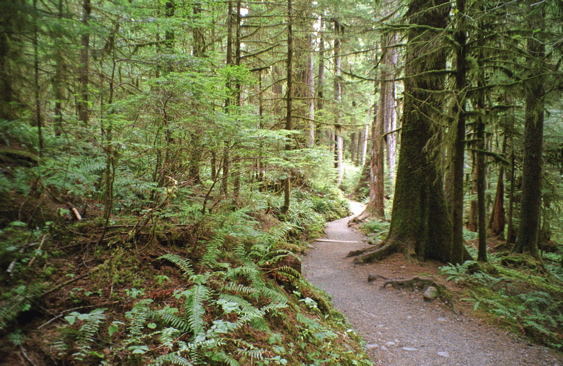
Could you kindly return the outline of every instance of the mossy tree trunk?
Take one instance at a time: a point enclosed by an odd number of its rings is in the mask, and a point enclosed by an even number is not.
[[[287,32],[288,36],[287,43],[287,50],[286,73],[287,77],[286,106],[285,129],[289,131],[293,129],[293,93],[294,89],[293,80],[293,73],[294,67],[293,63],[294,51],[293,15],[293,0],[288,0],[287,7]],[[281,209],[282,214],[286,214],[289,210],[291,201],[291,172],[287,172],[288,176],[284,179],[283,184],[284,199],[282,208]],[[294,149],[292,144],[289,140],[286,144],[285,148],[287,151]]]
[[[541,216],[542,153],[544,116],[545,74],[537,70],[545,70],[544,62],[545,56],[545,45],[540,38],[545,25],[543,5],[533,4],[530,0],[526,5],[530,7],[528,19],[529,28],[534,30],[527,42],[529,77],[525,86],[525,112],[523,173],[520,224],[514,250],[519,253],[527,253],[536,258],[540,257],[538,246]]]
[[[458,46],[456,50],[456,62],[455,91],[457,94],[457,98],[454,108],[454,121],[455,141],[452,148],[451,174],[451,187],[449,187],[451,194],[450,207],[452,214],[452,255],[451,262],[455,264],[461,264],[464,259],[463,216],[464,206],[464,165],[466,130],[466,93],[468,85],[467,79],[468,65],[467,57],[468,49],[467,41],[466,6],[466,0],[457,0],[456,3],[457,12],[455,16],[456,26],[454,37]]]
[[[82,5],[82,17],[81,21],[85,29],[81,36],[81,45],[79,58],[80,60],[80,64],[78,70],[79,94],[79,100],[77,104],[77,110],[78,118],[86,127],[89,123],[90,116],[89,97],[89,87],[90,79],[89,81],[90,69],[90,30],[88,29],[92,10],[92,5],[90,0],[83,0]]]
[[[449,3],[443,0],[411,0],[407,15],[410,24],[406,54],[404,111],[402,119],[401,144],[390,232],[384,246],[356,259],[356,264],[379,259],[393,252],[403,252],[408,256],[420,259],[436,259],[448,263],[452,257],[452,221],[447,208],[443,186],[437,143],[437,137],[440,133],[437,122],[442,119],[444,79],[446,66],[446,52],[442,42],[450,8]]]

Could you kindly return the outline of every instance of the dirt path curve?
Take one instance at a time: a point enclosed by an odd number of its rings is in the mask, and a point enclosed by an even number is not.
[[[384,262],[362,266],[354,266],[351,258],[345,258],[349,251],[365,247],[364,236],[347,227],[349,217],[328,224],[326,228],[326,238],[315,242],[312,248],[303,259],[303,273],[308,280],[331,295],[336,308],[346,315],[359,334],[365,339],[370,357],[375,365],[398,366],[446,366],[463,365],[468,366],[563,365],[563,356],[551,352],[543,348],[518,340],[506,333],[467,316],[459,316],[439,304],[423,302],[420,294],[402,293],[389,287],[384,290],[379,290],[381,283],[370,284],[366,281],[368,273],[396,273],[398,278],[405,266]],[[425,265],[419,272],[432,274],[437,268]],[[356,214],[362,211],[362,205],[352,202],[352,211]]]

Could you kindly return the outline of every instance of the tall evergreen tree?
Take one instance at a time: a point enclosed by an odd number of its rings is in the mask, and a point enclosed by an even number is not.
[[[525,112],[523,173],[520,224],[514,250],[521,253],[528,253],[534,257],[539,258],[538,245],[541,219],[541,211],[542,163],[544,115],[546,90],[544,85],[547,80],[545,72],[545,44],[543,38],[545,30],[545,4],[528,1],[524,5],[527,9],[527,22],[530,34],[527,41],[527,79],[525,83]]]
[[[446,72],[446,53],[443,42],[450,7],[448,2],[441,0],[411,0],[406,17],[409,21],[405,74],[405,93],[404,110],[402,118],[401,145],[390,232],[384,245],[357,258],[356,262],[365,262],[379,259],[391,253],[399,251],[410,257],[421,259],[435,259],[446,262],[450,261],[452,257],[451,237],[452,231],[451,215],[448,213],[442,181],[442,173],[438,158],[437,137],[440,133],[437,122],[443,119],[442,115],[444,83]]]

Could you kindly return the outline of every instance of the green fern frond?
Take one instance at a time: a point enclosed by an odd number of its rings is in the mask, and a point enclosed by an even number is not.
[[[238,349],[237,352],[238,353],[248,358],[255,360],[262,360],[263,356],[264,350],[258,349]]]
[[[152,299],[143,299],[135,304],[132,309],[125,314],[126,318],[130,319],[130,324],[129,329],[125,343],[128,345],[133,344],[139,344],[143,334],[143,330],[152,312],[148,305],[152,303]]]
[[[216,239],[206,243],[206,253],[202,256],[201,261],[202,266],[206,267],[210,267],[212,268],[222,252],[221,251],[222,244],[220,240]]]
[[[223,352],[219,352],[215,354],[214,353],[213,359],[214,361],[218,361],[223,363],[228,366],[240,366],[240,363],[235,359]]]
[[[279,309],[283,309],[288,307],[288,304],[286,303],[275,303],[273,302],[259,309],[265,313],[266,313],[275,311]]]
[[[258,292],[255,288],[236,283],[231,282],[227,282],[222,288],[222,290],[227,291],[231,291],[236,293],[240,293],[251,294]]]
[[[183,293],[186,298],[185,307],[188,317],[188,323],[194,335],[196,335],[204,332],[204,317],[205,311],[204,302],[210,298],[211,292],[205,285],[196,285]]]
[[[264,316],[264,312],[254,306],[249,302],[243,298],[237,295],[225,294],[219,294],[219,300],[222,300],[223,308],[225,311],[234,312],[239,315],[247,319]]]
[[[263,273],[254,263],[250,262],[240,266],[231,268],[226,272],[225,276],[233,280],[237,279],[239,277],[245,277],[252,282],[254,287],[259,287],[264,286],[264,282]]]
[[[168,253],[156,258],[159,259],[165,259],[175,264],[181,269],[184,274],[189,276],[194,275],[194,273],[192,265],[188,260],[179,256],[175,254],[169,253]]]
[[[106,309],[94,309],[88,314],[81,314],[74,312],[70,314],[76,316],[80,319],[86,322],[80,327],[76,341],[77,351],[73,355],[77,360],[82,361],[88,356],[91,350],[91,346],[102,322],[106,317],[104,313]]]
[[[530,319],[525,319],[522,323],[522,324],[525,329],[534,331],[537,333],[543,334],[552,338],[555,334],[552,330],[540,323],[545,319],[540,319],[540,322],[535,321]]]
[[[188,332],[191,328],[189,324],[182,318],[174,314],[167,312],[158,311],[156,312],[151,312],[151,317],[157,319],[162,320],[165,324],[169,325],[178,330],[184,332]]]
[[[296,225],[288,222],[285,222],[273,228],[261,238],[264,243],[271,244],[276,244],[280,242],[284,242],[288,236],[290,232],[296,229]]]
[[[287,294],[285,292],[274,289],[269,288],[264,286],[258,289],[259,294],[266,298],[268,298],[272,300],[271,305],[276,304],[283,305],[284,308],[287,304],[288,300]]]
[[[163,355],[158,357],[155,361],[155,365],[175,365],[188,366],[192,366],[195,365],[186,359],[187,358],[182,357],[175,353],[168,353],[170,354]]]
[[[302,279],[302,275],[298,271],[291,267],[287,266],[282,266],[275,269],[276,271],[285,275],[294,280],[298,280]]]

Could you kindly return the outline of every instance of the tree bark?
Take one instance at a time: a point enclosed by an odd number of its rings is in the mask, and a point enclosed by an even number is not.
[[[316,131],[317,127],[315,121],[315,74],[314,70],[315,66],[314,59],[314,53],[313,40],[312,36],[308,36],[309,53],[308,66],[306,74],[307,89],[308,107],[309,128],[308,135],[308,147],[314,147],[316,142]]]
[[[285,129],[289,131],[293,129],[293,117],[292,113],[293,105],[293,63],[294,49],[293,18],[293,0],[288,0],[287,7],[287,32],[288,36],[287,45],[287,53],[286,74],[287,79],[286,102],[286,112]],[[289,209],[291,201],[291,171],[287,171],[287,177],[283,180],[284,202],[280,212],[285,215]],[[286,150],[292,150],[292,144],[288,141],[285,147]]]
[[[341,187],[344,175],[343,156],[343,143],[341,119],[342,119],[342,73],[341,64],[342,60],[341,53],[341,38],[345,27],[336,19],[334,19],[335,36],[334,45],[334,75],[335,79],[334,84],[334,89],[336,105],[334,128],[336,147],[337,185],[339,187]]]
[[[506,220],[504,205],[504,191],[505,193],[504,185],[504,166],[501,162],[499,169],[495,198],[492,210],[488,228],[489,235],[496,237],[502,238],[503,236]],[[503,140],[502,152],[504,155],[506,148],[507,138],[506,131]]]
[[[397,141],[397,116],[395,94],[395,76],[398,59],[398,52],[395,46],[397,42],[398,37],[396,33],[391,33],[384,40],[383,46],[386,48],[383,57],[383,71],[381,77],[381,93],[385,93],[383,123],[384,125],[386,154],[388,170],[387,174],[393,183],[396,175]]]
[[[442,36],[440,30],[445,29],[450,8],[445,0],[411,0],[407,14],[411,26],[408,31],[405,72],[405,95],[403,119],[401,134],[401,145],[390,232],[385,244],[382,248],[356,258],[356,264],[378,259],[395,251],[404,252],[407,256],[422,259],[434,259],[444,262],[451,261],[451,240],[452,230],[451,217],[447,209],[442,181],[442,176],[435,139],[437,128],[436,122],[442,119],[439,113],[443,108],[442,93],[444,86],[444,77],[436,73],[426,74],[432,71],[440,72],[446,69],[446,52],[441,42]]]
[[[58,46],[55,51],[55,75],[52,80],[54,95],[54,125],[55,136],[60,136],[63,132],[63,111],[62,102],[64,97],[63,94],[62,81],[64,78],[64,62],[62,46]],[[61,21],[63,17],[63,0],[59,0],[57,7],[57,17],[58,21]],[[62,41],[62,36],[58,34],[54,36],[57,41]]]
[[[82,36],[81,34],[80,63],[78,73],[79,89],[80,87],[79,98],[77,105],[78,118],[86,127],[89,123],[90,116],[89,99],[89,85],[90,63],[89,59],[90,49],[90,33],[88,29],[84,29]],[[83,0],[82,5],[82,22],[85,28],[89,27],[89,22],[91,15],[92,8],[90,0]]]
[[[455,138],[452,150],[451,165],[451,185],[449,188],[451,191],[451,197],[450,206],[452,213],[452,249],[451,264],[461,264],[464,259],[463,219],[464,201],[464,167],[465,145],[466,123],[466,107],[467,75],[468,66],[467,57],[466,0],[457,0],[456,7],[458,11],[456,14],[456,28],[454,33],[454,37],[457,43],[456,56],[456,75],[455,80],[456,102],[454,106],[454,124]]]
[[[527,42],[529,77],[526,83],[525,94],[524,160],[523,165],[522,198],[521,205],[520,224],[515,245],[515,252],[529,254],[536,258],[540,258],[538,246],[541,218],[541,203],[543,132],[544,119],[545,77],[541,71],[545,69],[544,63],[545,53],[545,45],[539,38],[545,26],[543,4],[533,4],[532,1],[527,1],[529,8],[528,24],[530,30],[541,30],[531,35]]]
[[[39,21],[38,17],[37,0],[33,0],[34,20],[33,42],[34,58],[34,91],[35,113],[35,124],[37,128],[38,146],[38,154],[40,158],[43,156],[43,118],[41,110],[40,85],[40,77],[39,54],[39,31],[38,27]]]

